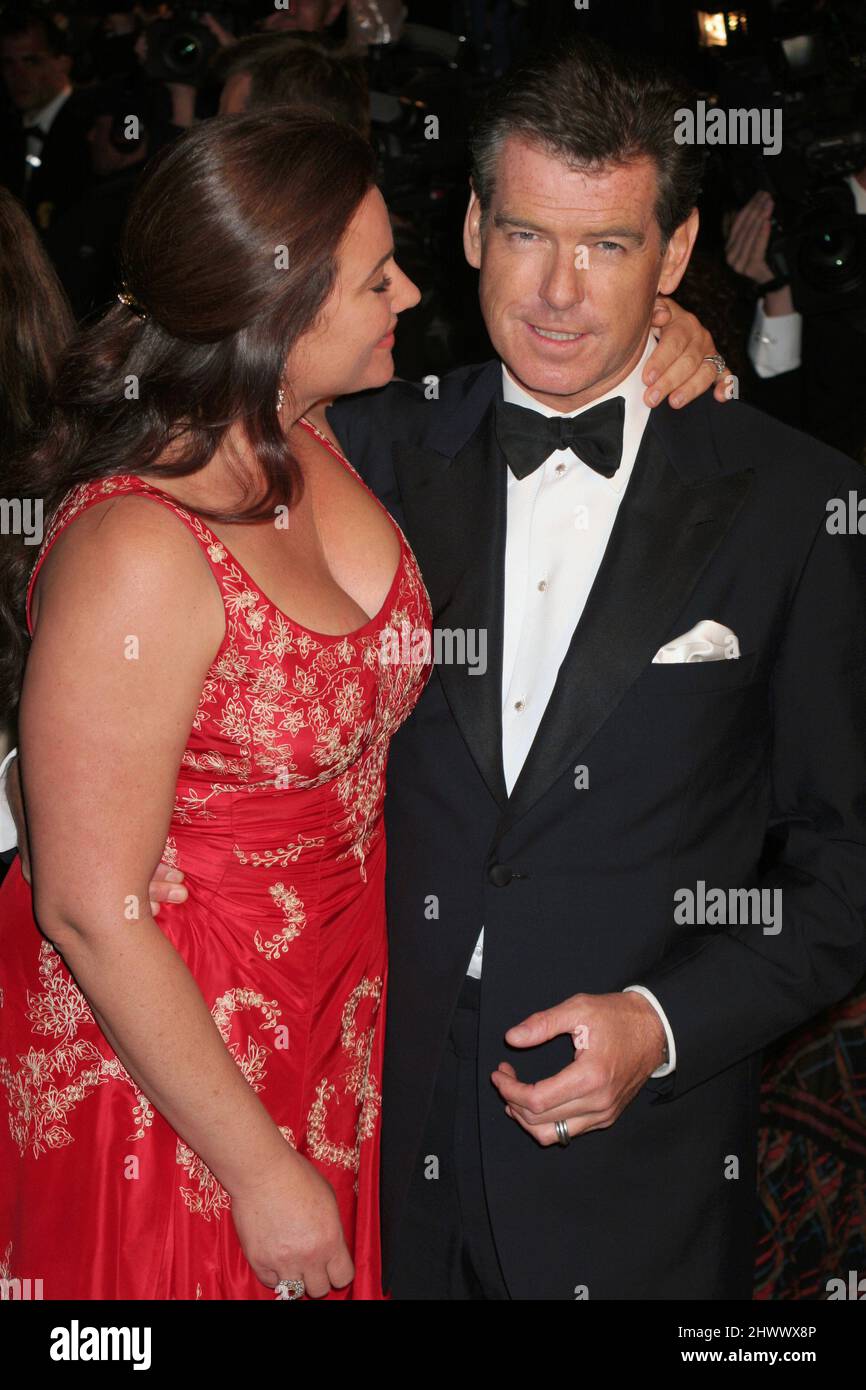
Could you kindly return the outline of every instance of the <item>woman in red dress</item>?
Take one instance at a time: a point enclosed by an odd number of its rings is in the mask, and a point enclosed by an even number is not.
[[[47,501],[47,529],[35,563],[24,545],[4,569],[27,660],[19,723],[33,890],[15,861],[0,893],[0,1276],[41,1280],[45,1299],[380,1298],[378,1171],[386,951],[382,801],[389,739],[417,701],[430,666],[386,660],[388,630],[430,629],[429,600],[404,536],[333,445],[305,417],[316,401],[389,381],[395,316],[419,297],[399,270],[369,148],[353,131],[310,116],[281,113],[209,121],[188,133],[148,169],[126,228],[124,299],[63,354],[48,425],[25,458],[14,494]],[[189,898],[153,914],[147,880],[162,855],[184,872]]]

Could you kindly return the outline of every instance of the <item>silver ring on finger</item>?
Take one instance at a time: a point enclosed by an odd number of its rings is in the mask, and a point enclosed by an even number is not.
[[[560,1119],[555,1122],[555,1128],[559,1145],[565,1147],[570,1143],[571,1137],[568,1130],[567,1121]]]
[[[302,1298],[305,1292],[305,1286],[303,1280],[299,1279],[289,1280],[290,1279],[282,1280],[276,1285],[275,1294],[276,1300],[285,1301],[293,1301]]]
[[[717,377],[723,375],[727,370],[727,365],[724,358],[719,354],[705,355],[703,360],[712,364],[716,368]]]

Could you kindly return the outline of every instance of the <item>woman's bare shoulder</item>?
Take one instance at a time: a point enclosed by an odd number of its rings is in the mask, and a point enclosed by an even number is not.
[[[32,613],[35,621],[40,590],[43,603],[49,593],[62,590],[66,605],[85,599],[107,613],[114,608],[129,608],[131,604],[185,606],[213,629],[224,627],[224,609],[220,593],[199,539],[177,514],[169,499],[152,494],[127,492],[93,502],[64,525],[45,557],[33,591]]]

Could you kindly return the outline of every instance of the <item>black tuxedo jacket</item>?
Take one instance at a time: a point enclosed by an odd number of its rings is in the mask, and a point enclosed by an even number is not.
[[[387,802],[390,966],[383,1104],[382,1211],[386,1287],[410,1173],[426,1156],[419,1148],[449,1022],[481,924],[485,928],[478,1075],[483,1172],[496,1244],[510,1294],[518,1299],[749,1299],[756,1211],[755,1153],[761,1048],[849,991],[866,965],[866,541],[828,532],[826,501],[863,489],[864,473],[848,459],[739,402],[719,404],[706,395],[678,413],[664,404],[653,411],[598,574],[520,778],[507,796],[501,760],[501,669],[507,471],[490,422],[501,369],[495,362],[456,371],[441,381],[437,401],[406,381],[337,402],[328,416],[349,457],[402,525],[421,565],[438,628],[483,628],[489,633],[487,673],[441,664],[391,747]],[[668,1016],[678,1048],[675,1073],[646,1083],[613,1126],[543,1149],[507,1116],[488,1075],[506,1058],[524,1081],[551,1076],[574,1058],[570,1037],[528,1051],[506,1047],[503,1033],[527,1015],[579,992],[612,993],[634,982],[652,989]],[[702,880],[709,887],[782,889],[783,924],[777,935],[755,925],[678,925],[673,894]],[[651,664],[657,649],[705,618],[724,623],[739,637],[740,659],[680,665]],[[579,765],[587,767],[588,788],[575,787]]]
[[[91,156],[87,136],[95,118],[93,96],[88,90],[78,90],[71,93],[58,112],[41,147],[39,168],[35,169],[29,182],[25,185],[26,130],[19,124],[9,140],[4,156],[0,176],[13,193],[23,200],[38,230],[45,232],[53,225],[59,215],[79,198],[92,180]]]

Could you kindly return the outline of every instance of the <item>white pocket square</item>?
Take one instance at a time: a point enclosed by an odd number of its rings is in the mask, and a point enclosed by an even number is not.
[[[739,658],[740,650],[737,636],[727,626],[711,620],[702,620],[686,633],[674,639],[659,650],[653,659],[653,664],[683,663],[721,660],[728,658]]]

